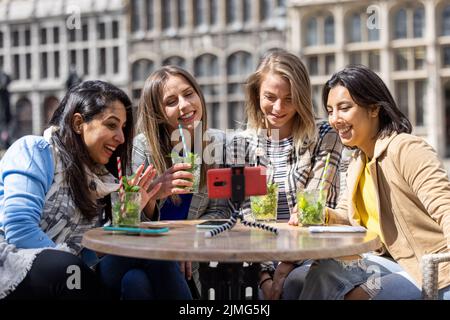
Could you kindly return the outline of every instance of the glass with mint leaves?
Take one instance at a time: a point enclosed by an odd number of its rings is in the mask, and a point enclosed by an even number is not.
[[[188,189],[192,193],[198,193],[199,189],[201,174],[201,169],[200,160],[198,154],[190,152],[188,152],[186,156],[182,156],[175,152],[171,153],[172,164],[181,163],[187,163],[191,164],[191,168],[186,170],[187,171],[193,174],[193,187],[181,187],[179,188]]]
[[[130,177],[122,176],[123,192],[119,191],[111,193],[112,213],[112,225],[116,227],[135,227],[139,226],[140,222],[140,211],[141,195],[139,191],[140,186],[133,186],[129,185],[128,181],[134,177]]]
[[[320,225],[324,225],[324,212],[326,197],[323,191],[319,190],[302,190],[297,193],[297,198],[298,220],[303,226]]]
[[[277,218],[278,198],[278,184],[274,183],[268,183],[267,188],[267,194],[262,196],[250,196],[251,208],[252,212],[256,221],[274,222]]]

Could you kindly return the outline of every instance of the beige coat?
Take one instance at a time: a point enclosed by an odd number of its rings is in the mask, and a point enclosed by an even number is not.
[[[386,248],[392,257],[421,285],[422,281],[420,266],[421,259],[424,254],[450,251],[450,184],[447,174],[433,149],[423,139],[407,134],[394,134],[389,137],[377,140],[374,153],[374,160],[369,169],[377,192],[378,208],[380,215],[380,225]],[[353,219],[355,208],[355,196],[360,176],[365,164],[364,155],[361,151],[356,151],[349,166],[347,178],[347,192],[340,201],[336,209],[328,209],[329,215],[329,223],[340,223],[357,225],[357,221]],[[450,263],[440,263],[439,268],[439,289],[450,285]]]

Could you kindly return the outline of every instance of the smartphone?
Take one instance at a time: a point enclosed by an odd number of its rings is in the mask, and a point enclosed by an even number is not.
[[[222,168],[218,169],[210,169],[207,173],[207,178],[208,198],[218,198],[229,199],[232,195],[232,187],[231,182],[232,172],[232,168]],[[264,166],[258,166],[254,167],[243,167],[245,180],[245,196],[263,195],[267,194],[266,169]]]
[[[208,220],[206,221],[205,221],[196,225],[197,228],[202,229],[208,229],[215,228],[224,224],[229,220]]]

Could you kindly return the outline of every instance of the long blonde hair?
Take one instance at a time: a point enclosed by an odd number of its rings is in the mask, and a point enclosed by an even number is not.
[[[310,79],[306,68],[299,57],[284,50],[279,49],[277,50],[269,51],[262,59],[256,71],[248,77],[245,90],[246,98],[246,112],[248,120],[247,128],[255,130],[266,129],[266,118],[260,107],[260,89],[262,82],[267,74],[274,74],[279,75],[289,82],[292,99],[292,102],[297,112],[294,119],[293,128],[293,132],[294,146],[297,151],[301,148],[304,142],[313,143],[317,135],[317,131],[315,123],[315,117],[312,103]]]
[[[154,167],[159,175],[163,174],[166,170],[172,166],[170,155],[172,151],[171,136],[171,131],[168,124],[168,119],[163,105],[164,87],[169,77],[174,76],[180,77],[186,80],[200,98],[202,110],[202,137],[203,151],[206,145],[203,139],[205,133],[207,129],[207,117],[205,100],[199,85],[190,73],[179,67],[171,65],[162,67],[153,72],[146,80],[141,95],[138,108],[138,131],[144,134],[149,145]],[[206,184],[206,173],[207,167],[202,160],[200,189]],[[178,197],[172,196],[175,201]]]

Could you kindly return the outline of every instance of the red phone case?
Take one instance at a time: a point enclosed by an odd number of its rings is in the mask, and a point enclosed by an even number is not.
[[[211,169],[207,171],[207,176],[208,198],[231,198],[231,168],[223,168],[219,169]],[[244,167],[245,185],[245,196],[262,195],[267,194],[266,171],[266,168],[262,166],[256,167]]]

